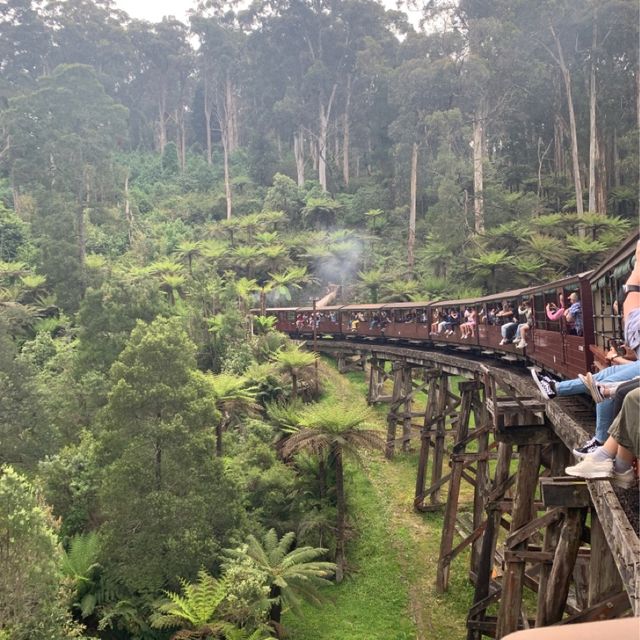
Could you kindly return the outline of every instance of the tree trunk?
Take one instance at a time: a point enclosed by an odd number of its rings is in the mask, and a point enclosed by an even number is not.
[[[321,503],[326,495],[326,467],[325,462],[324,455],[322,451],[320,451],[318,459],[318,481],[319,499]]]
[[[570,73],[565,61],[562,46],[553,26],[549,26],[555,42],[558,54],[557,61],[560,67],[566,94],[570,125],[571,147],[572,163],[576,201],[576,208],[578,215],[582,215],[584,211],[582,197],[582,187],[579,160],[577,132],[575,113],[572,96]]]
[[[597,95],[596,84],[596,58],[597,36],[597,6],[594,13],[592,32],[591,60],[590,71],[590,87],[589,116],[590,120],[589,171],[588,202],[588,212],[597,212],[596,197],[596,168],[598,151],[596,111],[596,99]]]
[[[225,421],[224,417],[216,424],[216,457],[222,457],[223,453],[223,444],[222,439],[223,433],[225,426]]]
[[[162,471],[161,467],[162,459],[162,451],[161,442],[158,438],[154,444],[155,462],[155,478],[156,490],[160,491],[162,487]]]
[[[272,584],[270,588],[270,596],[271,606],[269,612],[269,619],[271,623],[273,623],[274,630],[277,638],[281,637],[281,623],[282,606],[280,597],[281,595],[281,589],[276,585]]]
[[[166,128],[165,113],[166,99],[164,93],[164,91],[159,100],[158,105],[158,143],[159,153],[162,154],[165,148],[167,139]]]
[[[291,400],[292,402],[296,400],[298,391],[297,376],[298,375],[293,372],[291,372],[292,385]]]
[[[337,84],[334,84],[326,108],[321,98],[319,106],[319,125],[318,148],[318,176],[319,182],[323,191],[327,192],[327,175],[326,168],[327,164],[326,159],[327,151],[328,125],[337,88]]]
[[[474,179],[474,229],[477,234],[484,232],[484,206],[483,183],[483,167],[484,131],[486,111],[483,100],[481,103],[476,109],[473,126],[473,157]]]
[[[600,130],[597,137],[596,154],[596,191],[595,196],[596,206],[596,210],[604,215],[607,211],[608,197],[608,181],[606,161],[606,154],[605,145],[603,140],[601,131]]]
[[[299,127],[298,131],[294,133],[294,152],[297,176],[297,183],[299,187],[304,187],[305,178],[304,157],[304,135],[302,127]]]
[[[411,167],[410,188],[410,212],[409,217],[407,265],[409,271],[413,271],[415,261],[414,256],[416,225],[417,188],[418,151],[418,143],[414,141],[412,149]]]
[[[212,162],[212,138],[211,131],[212,109],[212,104],[210,98],[210,90],[209,81],[207,78],[205,69],[204,88],[204,112],[205,116],[207,163],[211,166]]]
[[[318,153],[318,178],[321,188],[325,193],[327,190],[326,163],[326,151],[328,122],[328,117],[325,112],[324,105],[320,103],[319,122]]]
[[[345,547],[346,527],[346,505],[344,489],[344,476],[342,454],[342,450],[339,444],[333,444],[332,451],[335,462],[336,486],[336,508],[337,512],[336,535],[336,582],[339,583],[343,580],[346,561]]]
[[[351,75],[348,75],[347,82],[347,91],[345,108],[343,130],[343,181],[348,188],[350,177],[349,167],[350,155],[350,109],[352,93],[351,80]]]
[[[133,240],[133,216],[131,212],[129,196],[129,168],[127,168],[127,172],[125,178],[124,190],[125,198],[125,217],[127,222],[128,238],[129,244],[131,247]]]
[[[225,132],[223,130],[222,135],[223,156],[224,166],[225,198],[226,196],[226,214],[227,220],[230,220],[232,216],[232,200],[231,181],[229,167],[229,158],[228,143]]]

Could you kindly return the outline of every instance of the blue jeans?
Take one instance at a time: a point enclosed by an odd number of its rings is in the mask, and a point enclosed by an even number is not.
[[[603,369],[592,376],[597,382],[606,383],[622,382],[630,380],[640,375],[640,360],[628,364],[613,366]],[[600,443],[606,442],[609,428],[614,418],[614,401],[612,398],[596,404],[596,428],[595,436]],[[557,396],[565,396],[590,393],[579,378],[554,383]]]
[[[519,323],[514,322],[510,322],[501,326],[501,334],[503,338],[504,339],[508,339],[509,332],[514,331],[512,330],[517,329],[517,324]]]

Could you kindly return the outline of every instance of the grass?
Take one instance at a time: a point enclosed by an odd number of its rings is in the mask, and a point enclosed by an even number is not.
[[[397,455],[390,463],[377,454],[365,454],[363,466],[349,463],[346,485],[353,536],[348,547],[348,576],[343,583],[326,590],[328,601],[318,608],[305,604],[300,619],[287,614],[283,621],[288,631],[290,640],[416,640],[462,639],[466,635],[465,620],[473,595],[467,576],[469,552],[462,553],[452,564],[449,593],[441,595],[436,593],[435,580],[443,517],[439,513],[417,514],[412,507],[417,465],[417,452]],[[332,400],[362,405],[365,401],[367,385],[361,372],[340,376],[334,371],[326,371],[326,395]],[[388,406],[380,405],[372,410],[372,422],[383,430]]]

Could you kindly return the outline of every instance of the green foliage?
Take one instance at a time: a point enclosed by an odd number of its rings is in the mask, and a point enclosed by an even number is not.
[[[190,577],[199,564],[212,565],[219,549],[242,524],[241,504],[237,486],[227,477],[222,466],[214,457],[214,426],[218,416],[209,378],[195,369],[195,349],[177,320],[158,319],[149,325],[139,322],[110,372],[114,382],[107,404],[101,414],[98,437],[100,443],[99,464],[103,471],[99,498],[105,521],[101,528],[104,542],[101,561],[106,571],[133,592],[153,593],[180,575]],[[199,473],[184,473],[184,465],[187,460]],[[131,539],[127,533],[133,525],[137,535]]]
[[[97,506],[97,493],[99,485],[99,471],[96,459],[96,445],[94,436],[89,431],[84,431],[77,442],[64,447],[54,455],[40,462],[39,469],[47,502],[52,505],[53,513],[62,520],[61,533],[64,537],[78,535],[95,525],[98,519]]]
[[[336,572],[334,563],[318,560],[326,554],[326,549],[307,547],[292,548],[296,534],[289,532],[279,538],[275,529],[270,529],[261,540],[252,535],[248,536],[246,544],[235,549],[228,549],[227,552],[231,558],[242,559],[245,555],[254,562],[257,568],[266,574],[273,601],[270,619],[279,624],[281,611],[285,607],[297,614],[300,610],[300,604],[304,600],[317,604],[321,604],[320,588],[331,584],[328,579]]]
[[[1,466],[0,471],[0,537],[4,541],[2,568],[0,575],[0,626],[11,640],[67,640],[80,636],[79,629],[71,620],[66,607],[66,595],[62,585],[60,570],[61,557],[55,534],[53,518],[28,481],[9,466]]]
[[[151,623],[154,628],[167,629],[182,627],[181,637],[203,637],[216,634],[223,629],[224,623],[217,617],[218,609],[227,594],[228,585],[224,580],[220,581],[216,579],[204,570],[199,570],[197,583],[190,583],[181,578],[182,595],[174,592],[165,591],[166,601],[156,605],[156,612],[151,618]]]

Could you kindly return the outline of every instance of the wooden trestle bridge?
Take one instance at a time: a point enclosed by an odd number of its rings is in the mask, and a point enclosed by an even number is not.
[[[518,629],[640,615],[640,541],[610,481],[582,481],[562,475],[573,447],[585,441],[593,431],[593,408],[580,396],[543,402],[526,369],[465,353],[349,341],[317,341],[316,350],[336,357],[340,372],[357,369],[369,372],[368,403],[388,402],[386,455],[391,458],[398,447],[408,451],[411,441],[419,437],[420,447],[414,503],[417,511],[443,510],[444,520],[437,571],[437,590],[447,591],[451,563],[465,548],[470,547],[470,578],[476,589],[467,617],[468,640],[490,637],[500,638]],[[473,507],[468,511],[458,511],[462,482],[473,487]],[[414,411],[414,397],[420,392],[427,392],[426,410]],[[458,395],[453,393],[452,376],[463,376]],[[427,479],[427,463],[432,457],[431,474]],[[537,595],[524,598],[525,588]]]

